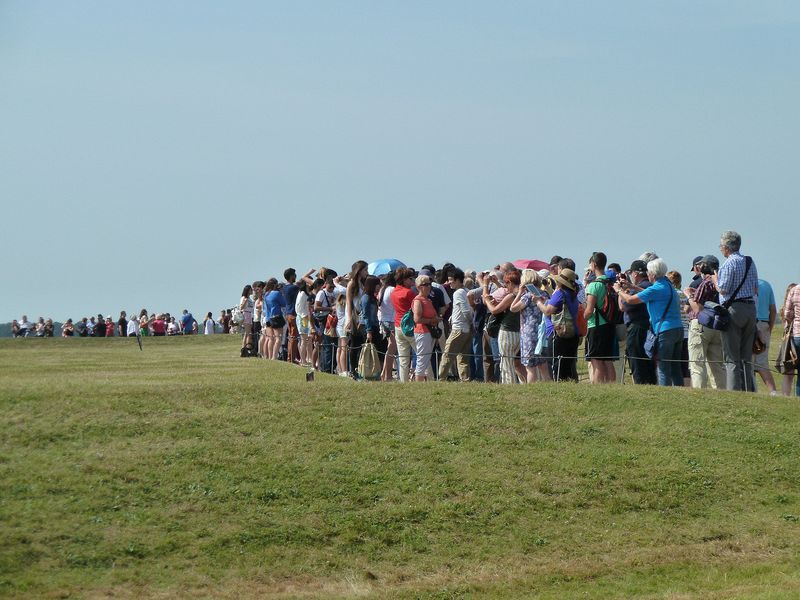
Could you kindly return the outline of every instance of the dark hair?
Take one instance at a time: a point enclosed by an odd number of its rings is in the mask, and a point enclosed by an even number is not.
[[[403,285],[406,279],[414,277],[414,274],[412,269],[406,267],[402,267],[397,270],[395,274],[396,285]]]
[[[359,273],[368,266],[366,262],[362,260],[358,260],[354,262],[351,268],[350,278],[351,282],[357,279]]]
[[[429,270],[432,276],[435,274],[436,270],[434,266],[430,264],[426,264],[419,269],[422,270]]]
[[[297,284],[298,290],[303,292],[308,293],[308,285],[306,280],[305,279],[301,279]]]
[[[265,285],[265,291],[271,291],[276,289],[278,284],[278,283],[277,279],[273,277],[268,280]]]
[[[549,265],[559,265],[560,263],[563,259],[564,258],[558,255],[554,255],[550,260]]]
[[[617,263],[611,263],[607,265],[607,269],[613,270],[617,273],[621,273],[622,271],[621,265]]]
[[[248,297],[251,293],[253,288],[250,284],[244,286],[242,293],[242,297]]]
[[[284,272],[284,279],[288,282],[292,282],[292,278],[296,278],[296,272],[294,268],[287,268]]]
[[[392,271],[387,273],[384,279],[383,283],[384,287],[392,286],[396,286],[396,271]]]
[[[607,262],[607,256],[602,252],[597,251],[592,254],[590,258],[590,262],[594,264],[598,268],[601,270],[605,270]]]
[[[320,278],[316,278],[313,282],[311,288],[312,290],[321,288],[321,287],[325,285],[325,280],[324,280]]]
[[[558,261],[558,269],[569,269],[575,271],[575,261],[570,258],[563,258]]]
[[[371,275],[365,279],[364,286],[364,293],[370,296],[374,297],[378,288],[380,284],[379,278]]]
[[[449,277],[455,280],[463,283],[464,279],[464,271],[459,268],[454,267],[448,271],[448,277]]]

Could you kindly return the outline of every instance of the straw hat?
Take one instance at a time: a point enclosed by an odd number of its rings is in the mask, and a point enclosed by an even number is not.
[[[559,274],[552,276],[555,281],[563,286],[568,288],[576,292],[576,286],[577,276],[575,272],[570,269],[566,268],[560,270]]]

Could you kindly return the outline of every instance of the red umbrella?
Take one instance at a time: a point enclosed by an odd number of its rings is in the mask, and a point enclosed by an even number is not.
[[[512,263],[516,268],[521,269],[532,269],[538,271],[544,269],[549,269],[549,264],[544,261],[533,259],[518,259]]]

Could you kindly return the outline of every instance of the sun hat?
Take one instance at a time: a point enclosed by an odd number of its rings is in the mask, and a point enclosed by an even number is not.
[[[550,276],[550,277],[560,284],[574,291],[576,290],[575,284],[577,277],[576,273],[570,269],[566,268],[560,270],[559,274]]]

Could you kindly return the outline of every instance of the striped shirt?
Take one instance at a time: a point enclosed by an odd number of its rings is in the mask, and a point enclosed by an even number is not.
[[[718,271],[718,287],[720,294],[720,302],[723,303],[730,301],[737,300],[750,299],[754,301],[757,294],[757,286],[758,276],[756,266],[754,262],[752,262],[745,281],[737,293],[735,298],[730,297],[742,281],[745,275],[746,265],[746,258],[738,252],[734,252],[727,258]]]
[[[783,318],[793,329],[792,335],[796,337],[800,336],[800,286],[795,286],[788,295],[784,309]]]

